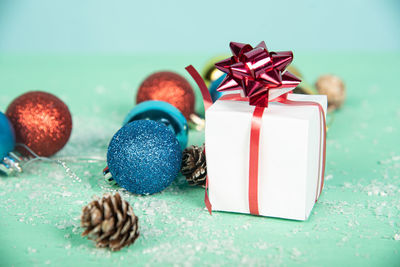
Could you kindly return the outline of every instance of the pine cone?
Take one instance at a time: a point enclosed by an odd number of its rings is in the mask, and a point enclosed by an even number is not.
[[[201,147],[193,145],[187,148],[183,152],[182,161],[181,172],[186,178],[186,179],[190,185],[198,185],[205,186],[207,173],[206,159],[204,151],[204,143]]]
[[[87,229],[82,234],[82,236],[88,236],[88,238],[95,241],[97,247],[108,247],[113,251],[119,251],[123,246],[128,246],[135,242],[139,235],[138,226],[138,218],[134,213],[132,208],[128,202],[122,199],[118,192],[114,195],[104,195],[102,199],[93,201],[83,208],[81,219],[81,226]]]

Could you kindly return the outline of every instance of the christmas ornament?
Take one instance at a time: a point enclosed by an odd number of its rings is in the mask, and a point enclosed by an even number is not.
[[[183,153],[182,160],[181,172],[186,178],[186,179],[190,185],[198,185],[205,186],[206,181],[207,171],[206,159],[204,151],[204,143],[201,147],[193,145],[185,149]]]
[[[15,134],[11,124],[5,115],[1,112],[0,113],[0,158],[4,157],[15,148]]]
[[[227,76],[218,87],[217,91],[243,90],[244,96],[249,97],[249,101],[250,105],[262,106],[267,107],[269,101],[274,99],[285,93],[289,92],[299,84],[301,80],[286,70],[287,66],[293,61],[293,54],[291,51],[277,52],[269,52],[263,41],[254,48],[250,45],[241,43],[231,42],[230,46],[233,56],[229,58],[216,63],[216,67],[227,74]]]
[[[126,246],[132,245],[139,236],[139,231],[138,218],[134,213],[132,208],[128,202],[122,199],[118,192],[114,195],[105,195],[99,200],[95,200],[93,201],[83,208],[81,218],[81,226],[86,229],[82,234],[82,236],[86,236],[96,242],[96,246],[101,248],[108,247],[113,251],[117,251]]]
[[[209,91],[213,102],[214,102],[220,98],[224,93],[222,92],[217,91],[217,89],[221,83],[226,77],[226,74],[224,74],[217,78],[216,80],[212,81],[209,87]]]
[[[168,102],[180,110],[187,120],[191,116],[189,115],[194,114],[195,96],[192,88],[188,81],[183,77],[177,73],[166,71],[161,72],[157,72],[153,74],[146,78],[140,86],[136,98],[136,102],[139,103],[149,100],[156,100]]]
[[[12,152],[15,146],[15,135],[14,130],[11,124],[6,116],[0,111],[0,174],[5,174],[7,175],[14,171],[21,172],[22,170],[19,164],[21,160],[19,157]]]
[[[179,172],[181,163],[182,154],[179,143],[172,131],[167,128],[164,124],[150,120],[138,120],[129,123],[122,127],[113,137],[109,145],[107,155],[107,163],[110,171],[117,184],[131,192],[137,194],[151,194],[162,191],[165,188],[175,179]]]
[[[323,94],[327,95],[328,101],[328,111],[333,111],[341,107],[345,99],[346,95],[346,89],[344,84],[342,80],[338,77],[333,75],[327,74],[328,75],[323,75],[319,77],[316,83],[316,87],[319,93],[319,94]]]
[[[6,113],[14,128],[16,136],[16,142],[24,144],[30,148],[40,156],[51,156],[61,149],[67,142],[70,136],[72,128],[72,119],[68,107],[57,97],[49,93],[37,91],[33,91],[24,94],[15,99],[8,107]],[[24,149],[23,153],[28,153]]]
[[[117,185],[116,181],[115,181],[110,172],[108,166],[106,166],[103,170],[103,176],[105,181],[111,185]]]
[[[195,129],[196,131],[200,131],[204,130],[205,126],[205,121],[203,117],[202,119],[199,115],[195,114],[191,114],[190,117],[190,121],[189,119],[188,124],[190,129]]]
[[[216,63],[228,57],[228,55],[220,55],[222,56],[218,56],[214,57],[209,60],[208,60],[203,69],[202,74],[203,79],[208,87],[209,86],[210,86],[212,82],[213,82],[222,76],[224,73],[219,70],[215,67],[215,63]]]
[[[146,101],[139,104],[131,110],[124,120],[124,124],[134,121],[139,120],[152,120],[160,122],[164,124],[174,133],[180,144],[182,150],[186,149],[188,138],[188,126],[187,121],[180,111],[169,103],[161,101]]]

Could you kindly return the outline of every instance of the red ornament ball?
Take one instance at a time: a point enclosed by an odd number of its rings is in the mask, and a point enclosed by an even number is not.
[[[190,115],[194,113],[195,100],[195,96],[192,88],[188,81],[183,77],[177,73],[166,71],[155,73],[147,77],[140,86],[136,98],[136,102],[138,103],[149,100],[157,100],[167,102],[171,104],[180,110],[184,116],[188,119]]]
[[[55,96],[49,93],[38,91],[33,91],[24,94],[15,99],[8,107],[6,113],[12,124],[15,130],[16,136],[16,142],[25,144],[36,153],[41,156],[51,156],[60,150],[67,142],[70,136],[72,128],[72,120],[70,112],[68,108],[64,102]],[[26,151],[20,151],[26,154]]]

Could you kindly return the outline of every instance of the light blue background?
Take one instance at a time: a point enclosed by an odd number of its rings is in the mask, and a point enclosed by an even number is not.
[[[218,1],[214,0],[196,1],[97,1],[71,0],[67,1],[45,0],[14,0],[0,0],[0,52],[98,53],[108,53],[119,52],[123,53],[148,52],[208,52],[212,53],[227,52],[228,41],[235,40],[254,44],[264,39],[268,46],[275,50],[290,49],[300,51],[373,51],[382,50],[397,51],[400,47],[400,1],[314,1],[310,0],[300,1]]]

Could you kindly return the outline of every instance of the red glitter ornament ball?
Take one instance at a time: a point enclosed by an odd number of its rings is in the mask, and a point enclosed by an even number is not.
[[[33,91],[24,94],[15,99],[8,107],[6,113],[12,124],[15,130],[16,136],[16,142],[25,144],[36,153],[41,156],[51,156],[60,150],[67,142],[70,136],[72,128],[72,118],[69,110],[62,100],[49,93],[37,91]],[[27,151],[20,151],[25,153]]]
[[[166,71],[155,73],[147,77],[140,86],[137,94],[136,101],[138,103],[149,100],[156,100],[168,102],[180,110],[184,116],[188,119],[190,115],[194,113],[195,97],[192,87],[186,79],[177,73]]]

